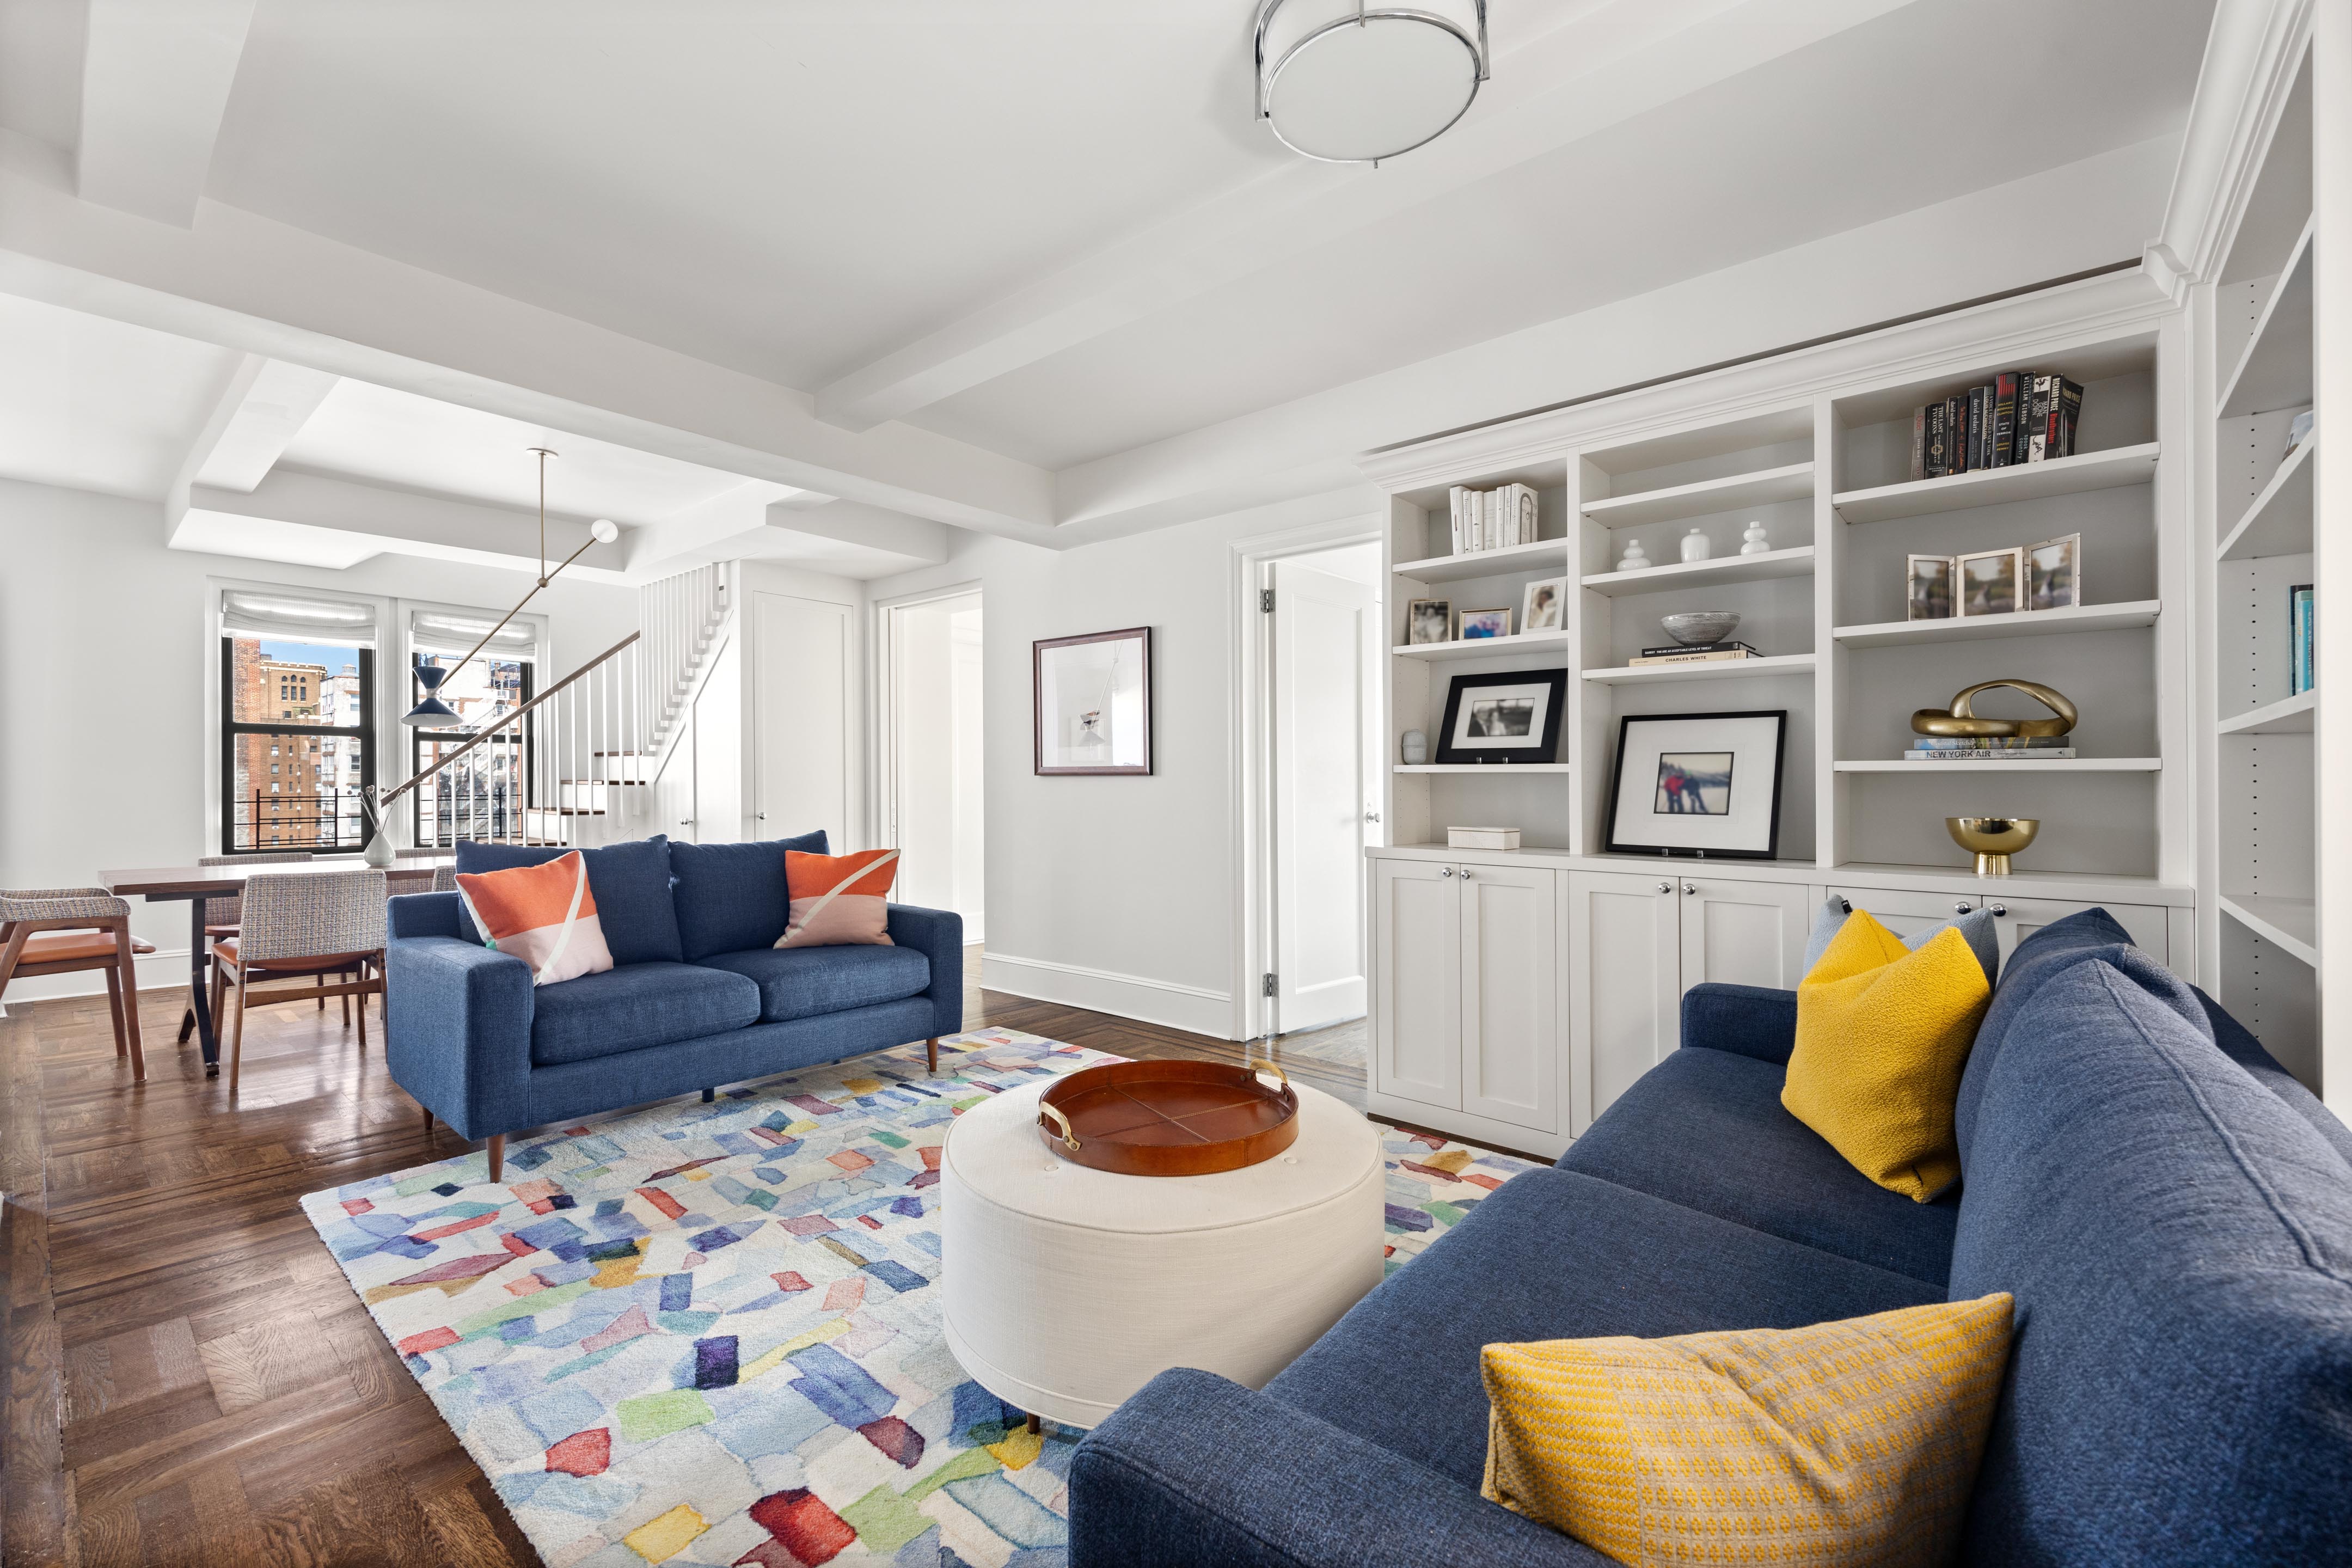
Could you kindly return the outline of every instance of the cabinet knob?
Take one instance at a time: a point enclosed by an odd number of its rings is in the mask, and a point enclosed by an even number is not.
[[[1377,824],[1381,820],[1380,812],[1375,811],[1366,811],[1364,820],[1369,823]]]
[[[1451,879],[1454,874],[1454,869],[1450,866],[1441,867],[1441,877]]]
[[[1997,918],[2004,918],[2008,916],[2009,912],[2005,905],[2000,903],[1994,903],[1988,906],[1989,910]]]
[[[1965,900],[1961,900],[1955,903],[1955,914],[1966,914],[1971,911],[1972,906]]]
[[[1674,890],[1671,882],[1662,881],[1657,884],[1657,892],[1662,895],[1670,895]]]
[[[1841,897],[1839,900],[1842,911],[1850,915],[1853,911],[1853,906],[1850,900]]]
[[[1466,880],[1472,878],[1472,868],[1465,865],[1459,872],[1461,879]]]
[[[1695,895],[1698,892],[1694,883],[1685,882],[1682,886],[1682,892],[1685,895]]]

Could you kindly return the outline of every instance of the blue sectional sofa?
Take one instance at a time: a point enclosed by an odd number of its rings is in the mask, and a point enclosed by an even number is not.
[[[1478,1352],[1486,1342],[1807,1324],[1921,1303],[2011,1291],[2018,1312],[2011,1362],[1972,1502],[1961,1560],[1969,1563],[2308,1564],[2352,1563],[2352,1136],[2226,1014],[2137,950],[2103,910],[2051,924],[2016,950],[1978,1036],[1957,1106],[1962,1190],[1924,1205],[1874,1186],[1778,1104],[1796,1019],[1794,993],[1703,984],[1685,996],[1683,1047],[1614,1104],[1552,1169],[1516,1177],[1366,1299],[1261,1393],[1194,1370],[1162,1373],[1081,1442],[1069,1480],[1073,1568],[1146,1565],[1606,1564],[1610,1558],[1480,1498],[1487,1419]]]
[[[887,914],[891,944],[775,949],[786,923],[785,851],[827,852],[822,832],[794,839],[722,845],[676,844],[660,837],[583,852],[614,969],[534,989],[523,962],[485,945],[456,893],[413,894],[390,900],[386,1011],[387,1061],[395,1082],[466,1139],[488,1141],[491,1179],[500,1176],[505,1133],[926,1039],[935,1068],[937,1038],[961,1029],[963,981],[961,917],[952,912],[892,904]],[[461,843],[460,873],[539,863],[568,850]]]

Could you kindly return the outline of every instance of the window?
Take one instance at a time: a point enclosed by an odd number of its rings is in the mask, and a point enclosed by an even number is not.
[[[530,743],[516,729],[499,731],[420,784],[415,794],[415,838],[416,847],[444,847],[460,839],[520,836],[524,796],[516,768],[529,769]],[[531,700],[533,665],[530,659],[493,658],[486,651],[444,682],[437,695],[461,716],[462,723],[437,730],[411,730],[413,777]],[[419,654],[419,661],[454,668],[463,654]],[[410,701],[421,700],[425,693],[412,673]]]
[[[231,589],[222,598],[221,681],[222,851],[238,855],[280,845],[332,852],[363,848],[365,833],[360,790],[374,782],[374,613],[367,604]],[[336,777],[314,761],[330,738],[352,762],[346,775]],[[313,693],[337,693],[336,700],[316,705]]]

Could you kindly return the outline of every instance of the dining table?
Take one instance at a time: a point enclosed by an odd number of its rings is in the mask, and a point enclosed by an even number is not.
[[[218,1039],[212,1021],[207,984],[206,900],[242,895],[249,876],[304,877],[368,868],[362,860],[355,858],[259,863],[252,866],[193,864],[102,871],[98,884],[118,898],[141,898],[151,903],[186,901],[190,906],[191,996],[206,1078],[218,1076]],[[452,863],[451,858],[404,858],[384,869],[392,893],[427,891],[439,866]]]

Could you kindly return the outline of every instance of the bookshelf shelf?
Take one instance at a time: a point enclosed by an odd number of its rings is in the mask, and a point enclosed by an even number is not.
[[[2223,911],[2257,935],[2313,968],[2317,967],[2315,900],[2242,893],[2220,895],[2219,901]]]
[[[2314,689],[2221,721],[2217,731],[2222,735],[2314,733],[2317,693]]]
[[[1832,498],[1834,510],[1849,524],[1879,522],[2146,483],[2153,479],[2159,456],[2159,444],[2149,442],[2036,463],[1976,470],[1958,475],[1839,492]]]
[[[1580,578],[1582,588],[1611,596],[1811,575],[1814,570],[1815,548],[1808,544],[1751,555],[1731,555],[1694,563],[1675,563],[1631,571],[1589,574]]]
[[[1429,583],[1462,580],[1554,568],[1566,573],[1570,541],[1560,538],[1487,551],[1428,558],[1394,564],[1391,574]]]
[[[1468,639],[1433,644],[1394,646],[1392,652],[1396,657],[1433,661],[1479,658],[1507,657],[1523,651],[1565,653],[1569,638],[1563,630],[1514,635],[1507,637]]]
[[[1547,763],[1479,764],[1394,764],[1391,771],[1400,774],[1483,774],[1486,775],[1566,774],[1571,771],[1571,764],[1567,763]]]
[[[1611,529],[1706,516],[1738,509],[1803,499],[1812,494],[1814,465],[1808,461],[1728,477],[1584,502],[1580,510],[1586,518]]]
[[[1816,656],[1809,653],[1744,659],[1654,666],[1586,668],[1580,677],[1584,681],[1603,684],[1639,684],[1702,679],[1743,679],[1797,674],[1811,675],[1817,664]]]
[[[2315,220],[2306,224],[2285,268],[2260,314],[2246,347],[2224,384],[2218,416],[2226,419],[2308,404],[2314,401],[2313,325],[2313,230]]]
[[[1852,648],[2149,627],[2158,621],[2162,601],[2154,599],[2043,611],[2030,611],[1991,616],[1883,623],[1836,627],[1832,634],[1837,642]]]
[[[2244,516],[2217,550],[2218,558],[2226,561],[2242,561],[2278,555],[2309,553],[2313,548],[2314,468],[2309,458],[2315,444],[2310,437],[2288,457],[2248,508]]]
[[[2131,757],[2127,758],[2083,758],[1971,763],[1916,762],[1898,760],[1837,761],[1832,767],[1840,773],[1864,773],[2000,775],[2061,773],[2156,773],[2162,769],[2160,757]]]

